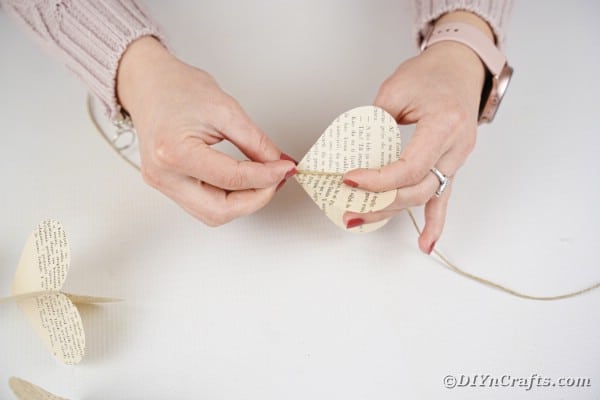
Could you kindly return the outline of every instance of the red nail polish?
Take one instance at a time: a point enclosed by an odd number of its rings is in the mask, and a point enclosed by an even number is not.
[[[281,153],[280,156],[280,160],[285,160],[295,162],[293,163],[298,164],[298,162],[288,155],[284,153]]]
[[[345,179],[344,178],[343,183],[353,188],[358,187],[358,183],[355,182],[349,179]]]
[[[287,172],[285,176],[285,179],[287,179],[293,176],[297,173],[297,169],[295,168],[293,168]]]
[[[355,218],[351,219],[347,222],[346,227],[348,229],[354,228],[360,226],[364,224],[364,220],[361,218]]]
[[[286,179],[283,180],[278,184],[276,188],[276,192],[280,190],[286,182]]]
[[[428,250],[428,253],[426,254],[430,255],[432,252],[435,246],[436,242],[437,241],[433,241],[430,246]]]

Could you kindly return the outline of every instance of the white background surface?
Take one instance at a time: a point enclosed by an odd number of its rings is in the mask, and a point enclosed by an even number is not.
[[[5,381],[14,374],[71,399],[153,399],[176,398],[229,399],[480,399],[596,399],[600,397],[600,291],[557,303],[520,300],[461,278],[418,251],[415,234],[404,214],[377,232],[362,236],[345,233],[329,222],[295,182],[289,182],[265,210],[217,229],[206,228],[149,186],[102,142],[90,123],[84,109],[85,88],[57,62],[50,59],[5,15],[0,13],[0,173],[3,190],[0,199],[0,296],[8,295],[22,244],[39,221],[50,216],[63,222],[72,243],[72,265],[65,289],[79,293],[126,298],[124,303],[82,309],[89,354],[79,366],[60,366],[44,347],[15,305],[0,306],[0,398],[11,398]],[[480,129],[477,148],[456,179],[444,236],[437,246],[465,269],[528,293],[548,295],[574,290],[599,280],[598,236],[600,194],[597,175],[600,49],[598,2],[520,2],[515,7],[506,51],[517,72],[495,123]],[[414,54],[409,3],[397,0],[258,2],[213,1],[209,4],[149,2],[168,33],[173,47],[182,58],[213,73],[225,89],[240,100],[254,120],[287,152],[299,159],[339,112],[371,102],[381,81],[405,58]],[[474,374],[592,378],[590,388],[444,388],[442,380],[447,375]]]

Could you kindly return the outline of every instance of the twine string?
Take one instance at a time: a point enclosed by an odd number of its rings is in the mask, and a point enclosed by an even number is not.
[[[525,299],[545,301],[557,300],[575,297],[596,289],[600,288],[600,282],[576,291],[565,293],[560,295],[546,296],[538,296],[520,292],[511,288],[474,274],[468,272],[460,268],[449,260],[448,257],[436,249],[433,249],[433,252],[441,262],[444,267],[466,278],[481,284],[504,292],[513,296]],[[296,174],[319,176],[343,176],[343,173],[306,170],[300,169]],[[407,208],[406,211],[419,237],[423,232],[410,208]]]
[[[600,288],[600,281],[594,284],[579,290],[558,295],[546,296],[538,296],[520,292],[511,288],[463,270],[450,261],[445,255],[436,249],[433,249],[433,253],[438,257],[444,267],[468,279],[488,287],[499,290],[513,296],[525,299],[543,301],[548,301],[572,298]],[[104,131],[98,122],[92,110],[92,97],[88,94],[87,105],[88,115],[96,129],[108,144],[130,165],[140,171],[140,168],[116,149],[115,143],[108,139],[109,137]],[[299,169],[296,174],[301,175],[324,176],[332,176],[341,177],[344,173],[318,171]],[[406,211],[418,235],[421,235],[422,231],[414,215],[408,207]]]
[[[592,285],[579,290],[558,295],[548,296],[541,296],[531,295],[517,291],[508,287],[479,276],[470,273],[460,268],[454,264],[442,253],[434,248],[433,252],[439,259],[445,267],[464,277],[489,287],[497,289],[514,296],[526,299],[547,301],[564,299],[578,296],[590,291],[600,288],[600,281]],[[406,210],[413,225],[420,236],[421,232],[422,232],[411,210],[407,208]]]
[[[329,172],[315,171],[307,170],[299,169],[301,170],[297,170],[297,175],[303,175],[324,176],[336,176],[340,177],[344,175],[343,173]]]

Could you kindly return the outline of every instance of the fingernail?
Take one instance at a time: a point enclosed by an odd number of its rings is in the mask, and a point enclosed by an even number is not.
[[[364,220],[361,218],[355,218],[351,219],[347,222],[346,227],[348,229],[354,228],[360,226],[364,224]]]
[[[276,192],[280,190],[286,182],[286,179],[285,179],[281,181],[276,188]]]
[[[358,183],[349,179],[345,179],[344,178],[343,183],[353,188],[358,187]]]
[[[281,153],[280,156],[280,160],[285,160],[293,162],[296,164],[298,164],[298,162],[288,155],[284,153]]]
[[[427,253],[429,255],[431,254],[435,246],[436,242],[437,241],[433,241],[430,246]]]
[[[285,179],[287,179],[293,176],[297,173],[297,169],[295,168],[293,168],[287,172],[285,176]]]

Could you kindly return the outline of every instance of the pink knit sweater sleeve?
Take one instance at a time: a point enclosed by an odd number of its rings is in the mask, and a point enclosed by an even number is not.
[[[109,115],[114,118],[120,110],[116,96],[116,75],[120,57],[131,42],[144,35],[153,35],[164,43],[164,37],[159,27],[137,0],[0,0],[2,9],[19,21],[29,31],[41,41],[43,45],[59,56],[75,74],[79,76],[89,89],[104,105]]]
[[[448,12],[459,10],[464,10],[472,12],[486,20],[495,33],[498,45],[502,47],[505,40],[507,24],[510,14],[513,0],[413,0],[415,16],[415,37],[419,45],[428,29],[433,22],[442,15]]]
[[[115,117],[120,110],[116,97],[115,89],[117,68],[122,54],[130,43],[141,36],[152,35],[165,43],[164,36],[158,25],[147,13],[138,0],[0,0],[0,6],[19,21],[47,47],[62,58],[70,69],[81,78],[95,96],[101,100],[111,117]],[[415,15],[415,35],[419,43],[429,26],[433,21],[446,12],[457,10],[466,10],[476,13],[487,21],[495,32],[499,45],[503,45],[508,17],[512,6],[512,0],[413,0]]]

